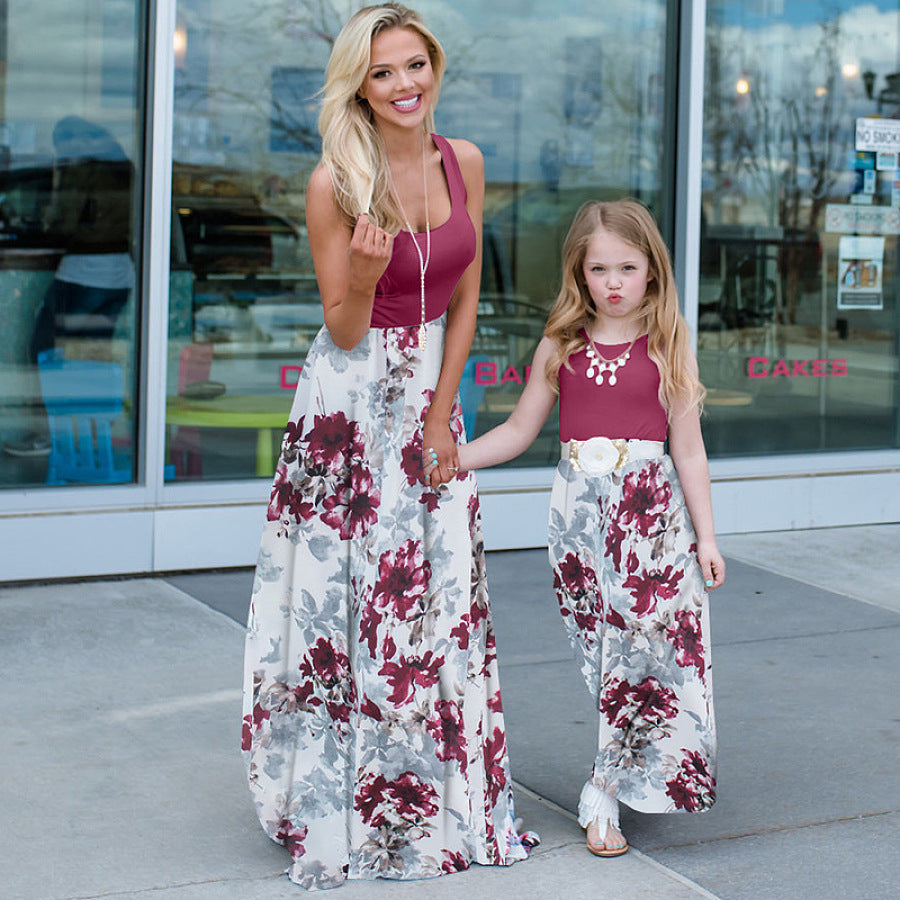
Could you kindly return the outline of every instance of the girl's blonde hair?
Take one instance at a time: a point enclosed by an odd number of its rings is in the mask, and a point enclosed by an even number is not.
[[[604,229],[637,249],[648,258],[650,276],[644,301],[639,311],[639,334],[648,333],[648,350],[660,373],[660,401],[669,412],[676,408],[686,410],[702,402],[706,392],[688,361],[691,353],[688,328],[680,312],[670,258],[653,216],[643,204],[633,199],[614,201],[591,201],[583,204],[577,213],[563,244],[562,285],[548,318],[544,334],[556,344],[555,352],[547,363],[546,377],[554,391],[558,392],[558,372],[563,364],[571,371],[568,357],[587,346],[583,329],[589,329],[595,308],[586,284],[583,266],[588,246],[596,231]]]
[[[336,38],[327,67],[318,127],[323,139],[322,161],[330,174],[338,203],[349,224],[353,226],[359,214],[367,212],[374,224],[393,232],[399,231],[403,223],[403,217],[394,196],[389,165],[383,142],[378,132],[368,102],[358,94],[367,76],[371,60],[371,44],[374,37],[388,29],[409,28],[417,32],[425,42],[434,75],[433,105],[426,115],[425,127],[428,132],[434,131],[434,109],[446,63],[444,51],[417,13],[395,2],[362,8],[350,18]]]

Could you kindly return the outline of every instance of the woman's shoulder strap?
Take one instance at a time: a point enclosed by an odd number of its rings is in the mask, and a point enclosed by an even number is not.
[[[464,180],[456,154],[447,138],[433,132],[432,137],[441,154],[451,194],[451,204],[457,196],[465,203],[467,193]]]

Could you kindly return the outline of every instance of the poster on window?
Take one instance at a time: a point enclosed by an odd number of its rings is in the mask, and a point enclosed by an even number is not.
[[[885,238],[877,237],[842,236],[839,243],[839,252],[837,306],[838,310],[865,309],[883,309],[882,275]]]

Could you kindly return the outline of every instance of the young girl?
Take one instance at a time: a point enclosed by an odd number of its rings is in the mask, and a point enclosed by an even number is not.
[[[498,464],[519,455],[534,439],[559,396],[562,451],[550,501],[549,552],[562,616],[584,677],[600,711],[599,746],[591,777],[581,792],[578,821],[587,831],[587,849],[599,856],[617,856],[628,850],[618,824],[618,800],[641,812],[703,811],[715,801],[716,739],[711,681],[707,591],[723,584],[726,569],[714,537],[707,460],[700,429],[699,408],[704,393],[679,307],[668,252],[648,210],[637,201],[589,202],[579,210],[563,245],[563,283],[533,361],[532,374],[510,419],[459,450],[463,470]]]

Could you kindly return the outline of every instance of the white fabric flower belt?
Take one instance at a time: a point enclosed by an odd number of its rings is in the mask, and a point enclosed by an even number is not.
[[[605,437],[594,437],[583,441],[577,440],[561,442],[561,455],[563,459],[568,459],[574,469],[592,476],[603,476],[622,468],[629,460],[650,459],[664,456],[664,443],[659,441],[632,439],[612,439]]]

